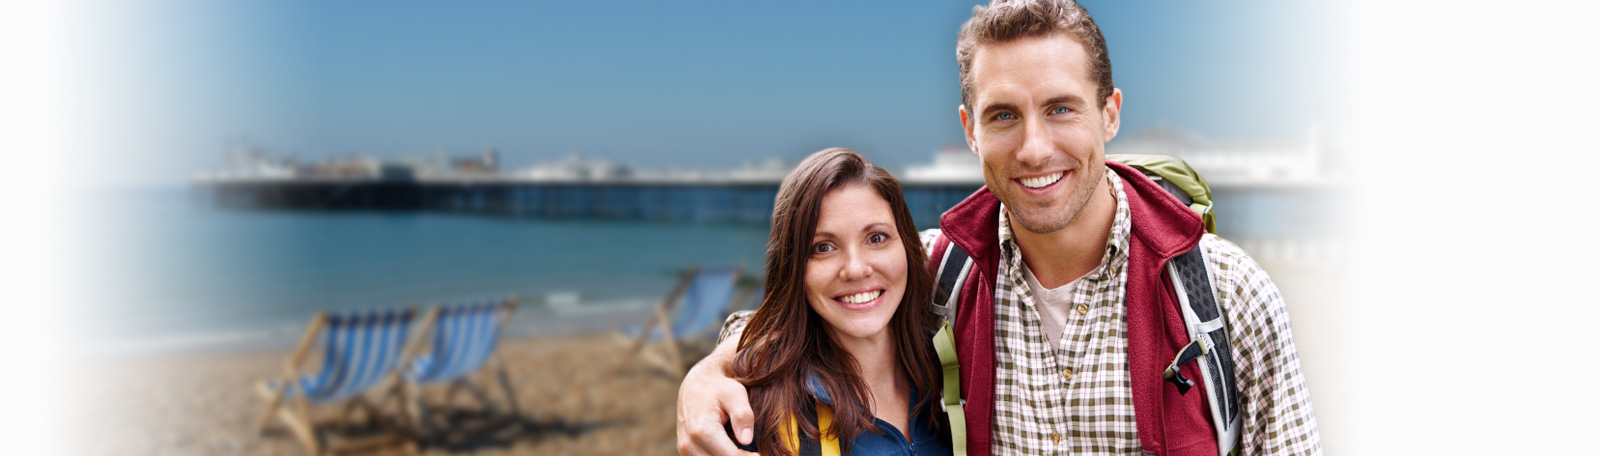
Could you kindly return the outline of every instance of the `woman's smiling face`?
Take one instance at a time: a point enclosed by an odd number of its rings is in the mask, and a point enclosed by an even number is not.
[[[906,250],[898,232],[889,203],[872,188],[861,184],[852,184],[830,190],[822,199],[816,230],[810,245],[805,273],[805,288],[809,304],[828,324],[829,329],[840,342],[849,345],[853,341],[873,341],[888,337],[887,326],[904,296],[907,274]]]

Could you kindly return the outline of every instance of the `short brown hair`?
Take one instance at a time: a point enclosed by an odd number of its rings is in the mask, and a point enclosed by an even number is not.
[[[1083,45],[1090,61],[1090,75],[1097,85],[1098,106],[1103,107],[1114,88],[1109,55],[1103,34],[1085,9],[1074,0],[992,0],[989,6],[975,6],[973,15],[962,27],[959,33],[956,48],[962,104],[972,109],[971,67],[976,49],[979,45],[1005,43],[1023,38],[1041,37],[1056,33],[1063,33]]]

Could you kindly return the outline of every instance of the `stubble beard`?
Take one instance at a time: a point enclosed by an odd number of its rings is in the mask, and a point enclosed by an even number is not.
[[[1010,220],[1031,233],[1040,234],[1048,234],[1066,228],[1087,205],[1092,198],[1100,182],[1105,179],[1106,167],[1103,162],[1094,162],[1080,168],[1086,175],[1081,179],[1077,179],[1064,211],[1058,216],[1052,217],[1048,210],[1036,217],[1018,210],[1019,204],[1006,204]]]

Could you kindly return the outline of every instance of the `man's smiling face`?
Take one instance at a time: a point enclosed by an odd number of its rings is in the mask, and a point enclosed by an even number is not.
[[[970,69],[972,106],[962,106],[961,115],[969,146],[980,158],[987,187],[1005,204],[1012,221],[1032,233],[1051,233],[1066,227],[1086,205],[1105,178],[1104,143],[1116,135],[1122,94],[1116,90],[1108,100],[1096,100],[1097,87],[1090,75],[1089,60],[1082,44],[1061,33],[977,46]]]

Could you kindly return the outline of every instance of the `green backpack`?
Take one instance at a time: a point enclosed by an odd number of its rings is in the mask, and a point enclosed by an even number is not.
[[[1124,154],[1108,154],[1106,159],[1121,163],[1137,169],[1158,183],[1170,193],[1188,206],[1203,218],[1207,232],[1215,234],[1215,225],[1212,210],[1212,194],[1205,179],[1184,161],[1175,157],[1162,155]]]

